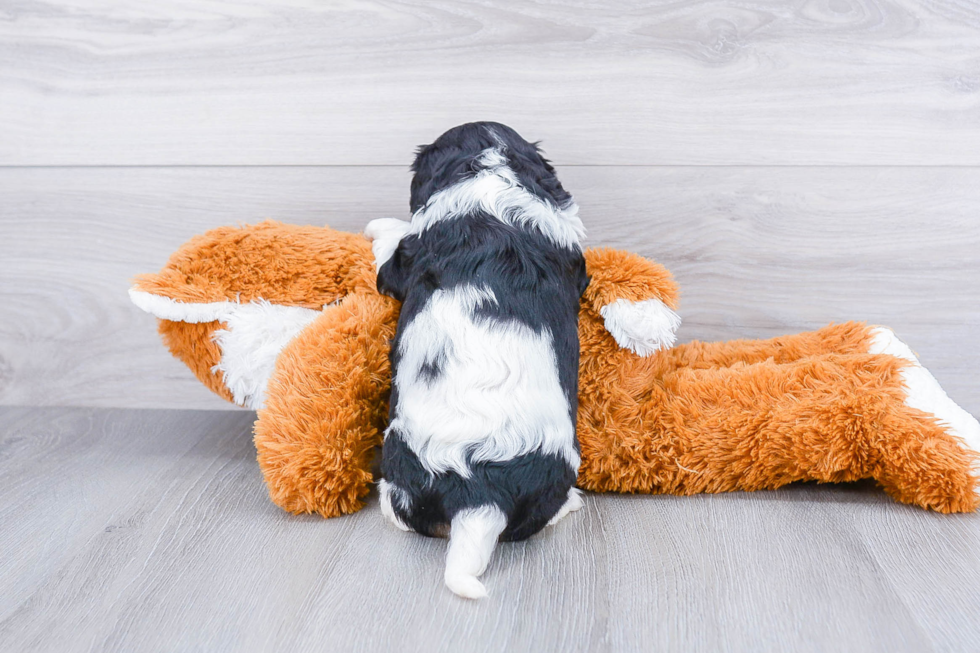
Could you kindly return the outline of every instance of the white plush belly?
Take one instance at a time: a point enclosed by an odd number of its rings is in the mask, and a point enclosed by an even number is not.
[[[490,291],[469,285],[434,292],[424,310],[409,324],[400,338],[399,365],[394,381],[398,390],[396,414],[389,428],[399,432],[430,473],[452,470],[468,477],[467,453],[472,461],[504,461],[533,451],[563,456],[576,471],[580,461],[574,445],[574,429],[565,395],[560,385],[551,334],[545,329],[540,335],[521,323],[474,318],[474,309],[480,304],[497,302]]]

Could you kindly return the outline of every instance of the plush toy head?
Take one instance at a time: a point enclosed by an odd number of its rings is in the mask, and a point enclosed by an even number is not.
[[[158,330],[172,354],[184,362],[209,389],[226,399],[247,408],[260,408],[276,358],[285,345],[328,306],[353,293],[375,293],[375,274],[369,242],[359,235],[316,227],[303,227],[268,221],[254,226],[218,228],[191,239],[172,256],[160,273],[139,275],[129,293],[134,304],[161,319]]]

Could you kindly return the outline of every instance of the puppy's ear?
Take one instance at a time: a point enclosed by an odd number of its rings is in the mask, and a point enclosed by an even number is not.
[[[534,143],[508,150],[511,164],[523,183],[529,185],[532,192],[537,195],[544,195],[550,198],[554,205],[560,208],[568,206],[572,201],[572,196],[562,186],[550,161],[544,157],[538,143]]]
[[[418,236],[408,236],[401,239],[393,253],[378,269],[377,286],[379,292],[402,302],[409,286],[413,260],[418,248]]]

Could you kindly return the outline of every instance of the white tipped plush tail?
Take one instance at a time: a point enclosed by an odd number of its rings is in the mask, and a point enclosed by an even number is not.
[[[500,534],[506,526],[506,517],[500,509],[491,504],[477,508],[462,510],[452,519],[445,574],[445,582],[448,588],[456,594],[464,598],[477,599],[487,596],[486,588],[477,578],[485,571]]]

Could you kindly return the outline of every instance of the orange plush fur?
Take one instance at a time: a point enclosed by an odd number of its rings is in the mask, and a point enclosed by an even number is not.
[[[581,347],[578,434],[583,454],[578,486],[595,491],[687,494],[776,488],[795,481],[841,482],[872,478],[897,500],[944,512],[972,511],[978,507],[977,457],[931,415],[908,407],[901,372],[909,362],[886,354],[869,355],[871,328],[855,323],[832,325],[815,332],[758,341],[691,342],[643,358],[619,346],[606,329],[600,310],[614,301],[658,299],[675,309],[678,290],[666,268],[638,256],[606,248],[585,252],[591,282],[581,301],[580,330]],[[377,293],[370,245],[362,236],[316,227],[296,227],[268,222],[256,226],[216,230],[194,239],[174,255],[160,274],[139,276],[134,289],[187,303],[264,300],[278,305],[325,309],[280,352],[254,429],[258,459],[273,501],[287,511],[335,516],[359,510],[372,482],[371,463],[386,422],[390,375],[387,353],[398,316],[398,303]],[[160,331],[170,349],[210,388],[227,399],[231,396],[215,366],[222,354],[211,337],[222,324],[161,320]]]

